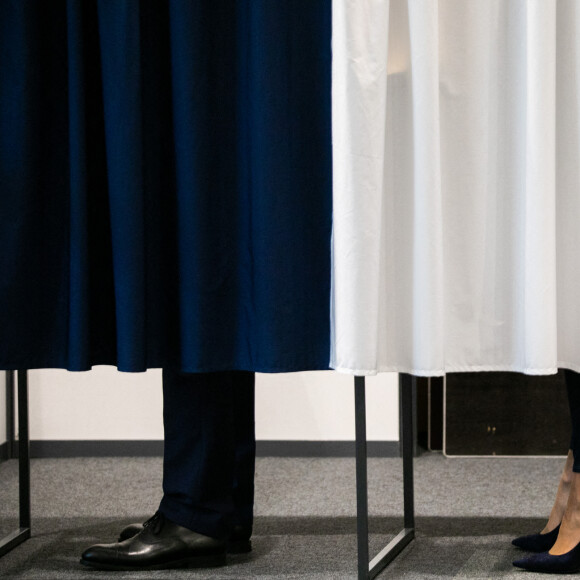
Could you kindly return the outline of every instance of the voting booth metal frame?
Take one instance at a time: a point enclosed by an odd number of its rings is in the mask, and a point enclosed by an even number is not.
[[[355,398],[357,529],[358,565],[358,580],[372,580],[415,538],[414,503],[413,460],[415,450],[414,415],[416,392],[416,379],[410,375],[399,374],[400,443],[403,460],[404,502],[404,527],[394,539],[370,561],[369,556],[369,536],[367,446],[366,423],[366,388],[364,376],[356,376],[354,380]],[[15,441],[15,420],[14,371],[6,371],[6,397],[8,458],[14,458],[18,448],[19,472],[19,528],[0,540],[0,557],[31,537],[30,451],[28,397],[28,370],[17,370],[18,428],[18,442]]]
[[[355,395],[356,466],[357,522],[358,580],[372,580],[394,560],[415,537],[414,494],[413,464],[416,440],[414,415],[416,406],[416,378],[407,374],[399,374],[399,397],[400,419],[399,424],[401,453],[403,460],[403,476],[404,528],[371,561],[369,555],[368,479],[367,458],[365,376],[356,376],[354,381]]]
[[[6,425],[7,453],[8,459],[14,459],[18,454],[19,468],[19,528],[0,539],[0,557],[31,537],[31,505],[30,482],[30,450],[29,427],[28,394],[28,370],[17,370],[18,438],[16,442],[15,413],[15,371],[6,371]]]

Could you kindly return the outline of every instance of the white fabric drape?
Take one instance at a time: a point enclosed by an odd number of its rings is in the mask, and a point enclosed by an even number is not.
[[[390,370],[426,376],[456,371],[515,371],[530,374],[550,374],[563,367],[580,370],[580,0],[333,0],[333,155],[334,173],[332,347],[331,367],[360,375]]]

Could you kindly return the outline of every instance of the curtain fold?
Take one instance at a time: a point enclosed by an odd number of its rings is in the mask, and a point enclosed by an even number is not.
[[[111,364],[126,372],[173,365],[185,371],[247,370],[269,372],[327,369],[329,358],[330,262],[332,157],[330,124],[331,0],[234,1],[62,0],[48,3],[8,0],[0,5],[0,220],[0,368],[62,368],[85,371],[95,364]]]
[[[384,0],[361,2],[333,1],[334,30],[358,20],[357,35],[333,34],[333,108],[334,176],[332,367],[346,372],[370,374],[380,371],[409,372],[418,375],[438,375],[455,371],[515,371],[533,374],[555,373],[559,366],[580,370],[580,313],[576,298],[580,275],[577,253],[580,217],[579,134],[580,11],[575,0]],[[368,39],[380,34],[388,21],[388,47],[368,46]],[[370,299],[365,283],[379,278],[379,286]],[[344,92],[356,107],[341,106],[338,92]],[[369,219],[361,199],[381,213]],[[364,77],[379,62],[384,74]],[[360,22],[370,8],[374,17]],[[385,142],[374,138],[379,131]]]

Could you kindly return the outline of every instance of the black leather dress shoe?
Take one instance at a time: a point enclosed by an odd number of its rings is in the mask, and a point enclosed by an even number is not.
[[[252,549],[250,537],[251,537],[251,532],[241,525],[235,525],[227,540],[226,547],[227,553],[232,554],[250,553]],[[122,542],[138,534],[153,521],[157,514],[154,515],[154,516],[142,524],[136,523],[126,526],[120,533],[118,542]]]
[[[226,559],[226,542],[200,534],[178,525],[165,518],[162,513],[157,513],[138,534],[121,542],[110,544],[98,544],[89,548],[83,553],[80,561],[83,565],[102,570],[151,570],[188,567],[209,567],[225,565]]]

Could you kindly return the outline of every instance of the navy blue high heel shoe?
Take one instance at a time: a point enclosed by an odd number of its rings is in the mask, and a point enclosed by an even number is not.
[[[558,525],[555,529],[545,534],[538,533],[519,537],[512,540],[512,544],[524,550],[532,552],[545,552],[549,551],[556,541],[559,533],[560,525]]]
[[[513,562],[513,565],[533,572],[556,573],[572,573],[580,571],[580,543],[567,553],[560,555],[551,555],[548,551],[532,555]]]

